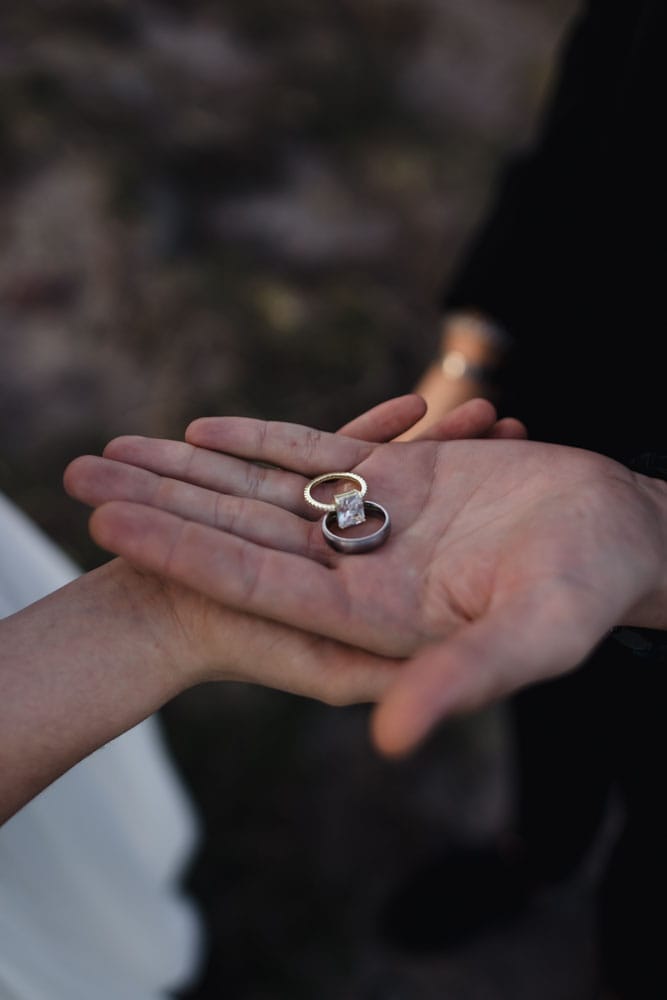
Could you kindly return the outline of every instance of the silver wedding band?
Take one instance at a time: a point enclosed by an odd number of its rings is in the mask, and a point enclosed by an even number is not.
[[[348,554],[356,554],[370,551],[383,544],[389,535],[391,527],[391,520],[388,511],[378,503],[371,501],[364,501],[364,508],[367,513],[379,515],[382,519],[382,523],[376,531],[364,536],[346,538],[330,530],[329,522],[334,523],[336,519],[335,509],[326,513],[321,523],[323,535],[329,545],[337,551]]]

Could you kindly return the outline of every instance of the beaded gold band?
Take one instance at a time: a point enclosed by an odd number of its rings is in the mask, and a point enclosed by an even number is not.
[[[304,489],[304,497],[307,502],[316,509],[322,512],[334,512],[337,508],[337,504],[333,502],[328,503],[316,500],[312,495],[312,490],[323,483],[334,480],[343,480],[355,482],[359,488],[358,492],[360,499],[364,498],[367,492],[368,487],[366,481],[359,474],[348,472],[335,472],[320,475],[309,482]]]

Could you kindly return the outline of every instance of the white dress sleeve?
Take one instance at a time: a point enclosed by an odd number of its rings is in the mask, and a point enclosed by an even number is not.
[[[202,948],[202,931],[198,914],[179,883],[198,841],[198,824],[190,802],[168,758],[157,720],[152,717],[91,755],[50,786],[0,828],[0,1000],[157,1000],[189,982],[198,970]],[[23,515],[0,494],[0,618],[12,613],[72,580],[80,571]]]

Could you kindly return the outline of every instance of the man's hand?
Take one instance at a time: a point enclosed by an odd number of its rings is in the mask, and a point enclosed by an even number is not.
[[[637,476],[607,458],[580,450],[519,440],[487,440],[374,444],[293,425],[234,418],[197,420],[187,431],[187,443],[121,437],[106,448],[105,459],[83,458],[70,467],[67,479],[69,491],[99,508],[91,518],[91,532],[99,544],[143,568],[181,582],[218,602],[375,654],[396,676],[374,717],[376,744],[387,753],[400,753],[414,746],[443,715],[474,708],[527,684],[576,667],[614,624],[665,625],[666,485]],[[369,483],[369,496],[390,509],[394,527],[385,546],[360,557],[338,554],[326,545],[314,512],[303,500],[303,486],[315,474],[338,470],[359,472]],[[348,662],[361,655],[347,650]]]

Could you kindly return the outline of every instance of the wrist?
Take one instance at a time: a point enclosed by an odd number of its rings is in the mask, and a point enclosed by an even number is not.
[[[663,631],[665,640],[667,639],[667,481],[640,473],[635,473],[635,480],[638,488],[642,490],[652,508],[654,522],[656,527],[654,535],[653,554],[655,560],[654,583],[636,614],[637,620],[634,624],[643,629],[655,629]]]
[[[188,685],[174,655],[168,655],[172,629],[158,633],[160,599],[154,582],[116,560],[81,576],[1,622],[2,638],[0,657],[3,696],[0,705],[0,822],[85,756],[150,716]]]
[[[629,610],[622,624],[612,631],[614,638],[636,655],[644,659],[667,660],[667,457],[647,453],[638,456],[625,464],[632,470],[635,488],[639,490],[645,499],[647,520],[652,530],[646,548],[653,564],[649,585],[642,598],[635,607]]]
[[[450,312],[444,317],[442,325],[439,357],[437,363],[441,377],[448,381],[464,381],[474,384],[477,390],[485,386],[492,386],[496,380],[501,365],[509,346],[510,338],[503,328],[488,317],[474,309]]]
[[[181,585],[136,568],[121,558],[114,558],[94,572],[100,576],[95,585],[99,591],[98,597],[105,600],[123,626],[127,638],[142,655],[144,663],[163,679],[164,689],[174,695],[200,682],[205,673],[208,652],[204,645],[205,629],[199,628],[195,611],[205,601]]]

